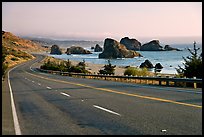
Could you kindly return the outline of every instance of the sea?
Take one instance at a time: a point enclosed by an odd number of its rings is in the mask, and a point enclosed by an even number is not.
[[[192,55],[191,54],[188,50],[189,47],[192,50],[193,50],[193,44],[192,44],[189,46],[189,44],[185,45],[187,44],[180,45],[182,44],[175,44],[170,46],[173,47],[181,49],[183,51],[137,51],[144,57],[124,58],[110,59],[110,63],[113,65],[120,66],[128,66],[139,67],[141,63],[148,59],[154,66],[156,63],[160,63],[163,67],[163,69],[158,73],[169,74],[177,74],[176,68],[178,68],[178,66],[184,67],[184,64],[183,66],[184,61],[183,57],[185,58]],[[65,60],[68,60],[83,61],[95,64],[108,64],[108,59],[99,59],[99,54],[103,52],[92,52],[94,51],[90,48],[93,46],[86,47],[88,46],[79,45],[81,46],[88,50],[89,50],[93,53],[91,54],[73,54],[69,55],[65,54],[59,55],[50,55],[48,52],[48,55],[53,57]],[[202,44],[200,44],[196,47],[198,47],[201,49],[197,52],[199,56],[202,51]],[[152,69],[148,71],[155,71]],[[102,45],[99,46],[103,47]]]

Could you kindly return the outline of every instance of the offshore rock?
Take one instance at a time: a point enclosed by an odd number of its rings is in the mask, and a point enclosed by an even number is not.
[[[155,66],[155,69],[162,69],[164,67],[159,63],[158,62]]]
[[[77,46],[71,46],[73,47],[67,48],[67,51],[65,53],[69,55],[70,54],[92,54],[89,50],[85,50],[84,48]]]
[[[100,55],[99,53],[99,58],[109,58],[107,59],[116,58],[114,59],[119,58],[132,58],[137,56],[141,56],[141,54],[135,51],[131,50],[126,50],[128,49],[124,46],[126,45],[124,45],[115,40],[110,38],[106,38],[104,44],[104,50]]]
[[[171,51],[173,50],[178,51],[182,51],[180,49],[176,48],[170,47],[170,45],[165,45],[164,50],[167,51]]]
[[[101,52],[103,50],[101,46],[100,48],[100,45],[96,44],[95,49],[94,47],[94,52]]]
[[[129,39],[129,37],[125,37],[121,39],[120,42],[121,44],[125,45],[128,50],[133,50],[137,51],[140,50],[141,46],[141,44],[138,40],[134,39]]]
[[[50,54],[54,54],[61,55],[62,53],[62,52],[59,47],[58,45],[54,45],[51,47],[51,51]]]
[[[147,43],[142,45],[140,50],[143,51],[164,51],[163,47],[161,46],[159,40],[153,40]]]
[[[153,68],[154,67],[152,63],[148,60],[145,60],[145,62],[141,63],[140,68]]]

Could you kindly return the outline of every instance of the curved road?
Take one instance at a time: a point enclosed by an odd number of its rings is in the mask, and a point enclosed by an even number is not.
[[[163,87],[125,83],[89,79],[77,78],[42,73],[35,70],[35,68],[39,66],[38,62],[44,58],[42,55],[35,55],[36,59],[23,64],[10,71],[9,77],[14,99],[14,102],[19,123],[19,128],[15,127],[21,132],[18,134],[45,135],[51,135],[55,134],[70,135],[102,135],[106,134],[113,135],[187,135],[202,135],[202,93],[201,89],[174,88],[170,87]]]

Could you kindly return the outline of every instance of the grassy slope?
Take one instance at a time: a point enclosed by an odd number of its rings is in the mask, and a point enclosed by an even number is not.
[[[6,55],[4,63],[8,65],[8,67],[10,67],[17,64],[34,58],[30,53],[33,52],[39,52],[47,50],[40,45],[33,42],[29,40],[26,40],[16,36],[9,32],[6,32],[2,31],[2,46],[3,46],[5,50],[4,53],[6,52]]]

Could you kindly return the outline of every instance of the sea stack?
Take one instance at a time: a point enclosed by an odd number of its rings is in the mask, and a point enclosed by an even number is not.
[[[100,45],[96,44],[95,49],[94,47],[94,52],[101,52],[103,50],[101,46],[100,48]]]
[[[62,52],[59,47],[58,45],[54,45],[51,47],[51,51],[50,54],[54,54],[61,55],[62,53]]]
[[[125,45],[122,44],[115,40],[110,38],[106,38],[104,44],[104,50],[100,55],[99,53],[99,58],[109,58],[107,59],[115,58],[113,59],[120,58],[132,58],[137,56],[141,56],[140,53],[137,52],[132,50],[128,50]]]
[[[143,51],[164,51],[163,47],[161,46],[159,40],[153,40],[147,43],[142,45],[140,50]]]
[[[67,48],[67,51],[65,53],[69,55],[70,54],[92,54],[89,50],[85,50],[84,48],[77,46],[71,46],[73,47]]]
[[[134,39],[129,39],[129,37],[125,37],[121,39],[120,42],[121,44],[125,45],[128,50],[132,50],[136,51],[140,50],[141,44],[138,40]]]

